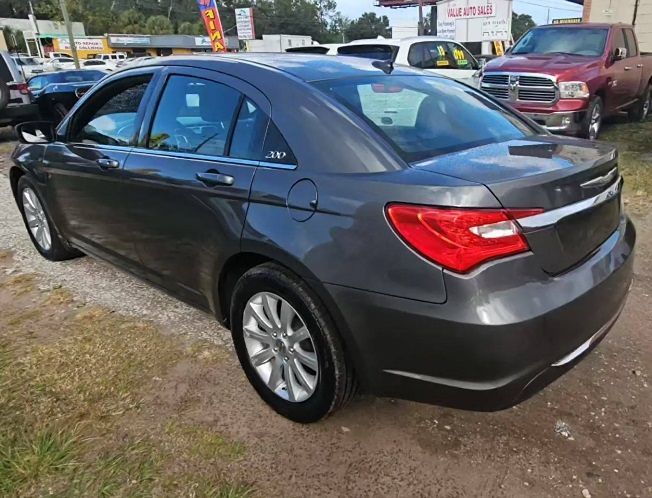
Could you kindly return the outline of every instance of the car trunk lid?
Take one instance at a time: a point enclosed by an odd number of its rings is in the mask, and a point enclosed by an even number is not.
[[[533,140],[520,140],[488,145],[415,163],[416,167],[430,171],[484,184],[506,209],[523,209],[540,208],[543,212],[540,216],[518,220],[531,248],[544,270],[551,274],[560,274],[584,260],[617,229],[621,213],[620,204],[621,180],[617,165],[617,155],[614,148],[605,144],[591,143],[567,138],[539,137]]]

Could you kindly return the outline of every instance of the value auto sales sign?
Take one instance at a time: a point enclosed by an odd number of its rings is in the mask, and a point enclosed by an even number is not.
[[[492,0],[469,0],[460,2],[454,1],[445,5],[447,16],[450,20],[478,18],[485,17],[494,17],[496,14],[494,3]]]
[[[216,4],[215,0],[197,0],[203,22],[207,30],[213,52],[225,52],[224,38],[221,20]]]

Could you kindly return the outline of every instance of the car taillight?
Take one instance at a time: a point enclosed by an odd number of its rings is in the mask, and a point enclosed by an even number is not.
[[[447,269],[460,273],[466,273],[486,261],[521,253],[529,250],[528,244],[515,220],[541,213],[541,209],[520,210],[490,209],[440,208],[402,204],[391,204],[386,207],[387,218],[398,235],[413,249],[422,256]]]
[[[28,95],[29,93],[29,88],[27,83],[18,83],[11,86],[11,88],[12,88],[19,91],[20,93],[24,95]]]

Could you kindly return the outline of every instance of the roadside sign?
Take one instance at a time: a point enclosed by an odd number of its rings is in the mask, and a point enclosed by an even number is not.
[[[213,52],[225,52],[224,37],[221,20],[215,0],[197,0],[201,15],[203,21],[210,39]]]
[[[581,17],[577,18],[562,18],[554,19],[552,20],[552,24],[573,24],[582,23],[583,19]]]
[[[437,36],[461,42],[504,41],[510,41],[511,34],[512,0],[446,0],[437,4]]]
[[[255,33],[253,13],[253,8],[235,8],[235,14],[238,36],[239,40],[251,40],[256,38]]]

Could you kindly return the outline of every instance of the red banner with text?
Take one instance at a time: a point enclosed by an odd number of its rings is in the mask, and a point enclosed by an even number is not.
[[[214,52],[226,52],[226,47],[224,37],[223,29],[218,9],[215,0],[197,0],[201,15],[203,21],[210,39],[212,50]]]

